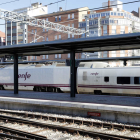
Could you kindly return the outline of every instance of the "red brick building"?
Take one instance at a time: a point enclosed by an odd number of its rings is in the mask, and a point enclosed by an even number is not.
[[[87,13],[88,12],[83,10],[88,10],[88,7],[81,8],[64,11],[63,11],[61,7],[60,8],[58,12],[56,12],[52,13],[35,17],[35,18],[39,19],[43,19],[48,21],[61,24],[67,26],[77,28],[79,27],[79,22],[83,21],[82,20],[82,15]],[[41,28],[30,26],[28,26],[28,31],[32,33],[28,33],[28,43],[33,42],[34,42],[35,32],[37,34],[36,38],[40,36],[42,36],[37,40],[35,42],[49,41],[60,40],[65,40],[74,38],[78,38],[81,36],[75,35],[76,36],[68,34],[54,31],[50,30],[46,30]],[[70,54],[53,54],[55,55],[50,55],[34,56],[30,56],[28,57],[28,61],[36,60],[38,61],[43,60],[47,60],[64,59],[68,59],[70,58]],[[81,58],[81,54],[76,54],[76,59],[77,59]],[[33,32],[34,34],[32,34]]]

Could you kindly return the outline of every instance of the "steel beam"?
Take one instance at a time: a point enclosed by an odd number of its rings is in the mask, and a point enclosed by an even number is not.
[[[2,9],[0,9],[0,19],[2,19],[13,22],[20,22],[24,24],[36,27],[38,27],[51,30],[59,32],[64,33],[75,35],[81,35],[85,33],[85,31],[83,31],[83,30],[71,27],[56,23],[55,23],[48,21],[47,21],[43,19],[39,19],[32,17],[27,16],[29,15],[25,15],[21,13],[13,12]]]
[[[75,61],[75,52],[73,49],[70,54],[70,63],[71,61],[70,68],[70,74],[71,78],[70,76],[71,82],[71,90],[70,95],[71,97],[75,97],[76,89],[76,74]]]
[[[18,54],[14,54],[14,94],[18,94]]]

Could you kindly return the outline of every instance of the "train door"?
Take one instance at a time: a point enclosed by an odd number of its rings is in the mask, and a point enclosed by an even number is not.
[[[101,88],[101,77],[98,72],[94,73],[93,73],[94,87],[94,92],[95,94],[99,94],[102,93],[100,86]]]

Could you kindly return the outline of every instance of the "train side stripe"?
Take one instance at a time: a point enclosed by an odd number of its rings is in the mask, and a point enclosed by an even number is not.
[[[78,85],[79,88],[106,88],[121,89],[140,89],[140,86],[132,86],[118,85]],[[25,83],[27,84],[23,83],[19,83],[19,86],[40,86],[55,87],[70,87],[70,85],[68,84],[44,84],[30,83]],[[13,85],[15,84],[13,83],[0,83],[0,85],[14,86]]]

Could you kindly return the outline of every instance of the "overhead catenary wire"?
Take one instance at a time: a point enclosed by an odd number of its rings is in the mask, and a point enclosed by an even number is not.
[[[95,11],[95,10],[102,10],[102,9],[108,8],[108,6],[104,6],[104,7],[92,8],[92,9],[80,10],[80,11],[76,11],[76,12],[69,12],[69,15],[70,13],[84,12],[84,11]],[[127,5],[127,4],[137,3],[137,2],[140,2],[140,0],[137,0],[137,1],[126,2],[121,4],[115,4],[115,5],[112,5],[109,7],[118,6],[118,5]],[[59,13],[59,15],[66,15],[66,13]],[[47,17],[52,17],[52,16],[47,16]],[[75,8],[75,9],[78,9],[78,8]],[[74,9],[71,9],[71,10],[74,10]],[[46,15],[45,15],[46,16]]]
[[[14,2],[19,1],[21,0],[15,0],[13,1],[6,2],[4,3],[0,3],[0,5],[2,5]]]
[[[61,2],[65,1],[66,0],[62,0],[52,3],[50,3],[46,5],[45,6],[47,6]],[[32,9],[30,9],[30,11],[43,7],[45,7],[42,5],[41,7],[37,7]],[[23,13],[25,12],[20,12],[20,14]],[[31,4],[31,1],[30,2]]]
[[[134,3],[140,2],[140,0],[136,0],[138,1],[133,1],[127,2],[120,4],[111,5],[111,8],[113,6],[124,5]],[[92,10],[99,10],[104,8],[108,8],[108,6],[106,6],[102,7],[95,8],[84,10],[78,11],[79,12],[87,11]],[[62,1],[58,1],[53,3],[47,4],[47,6],[50,5],[60,2],[65,1],[65,0],[60,0]],[[0,5],[13,2],[18,1],[20,0],[16,0],[14,1],[7,2],[5,3],[1,3]],[[59,15],[66,15],[63,13],[59,13]],[[31,9],[29,10],[31,11],[38,8],[37,6],[37,8]],[[76,12],[69,12],[72,13],[77,13],[77,11]],[[51,16],[46,16],[49,17],[53,17]],[[67,0],[66,1],[66,5],[67,4]],[[23,13],[25,12],[21,12],[19,13]],[[77,9],[79,8],[74,8]],[[42,5],[42,7],[43,7],[43,6]]]
[[[62,0],[52,3],[46,5],[50,5],[55,4],[66,0]]]

